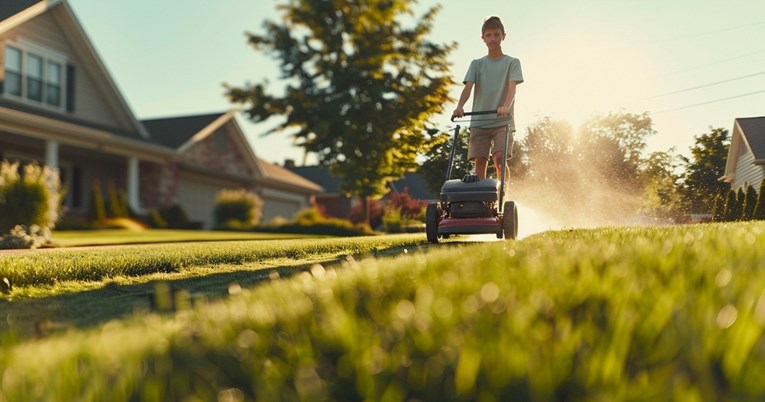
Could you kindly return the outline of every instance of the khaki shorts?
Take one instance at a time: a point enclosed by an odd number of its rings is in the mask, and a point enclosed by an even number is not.
[[[507,126],[483,128],[476,127],[470,129],[470,134],[468,148],[468,159],[473,160],[479,157],[489,160],[491,155],[497,152],[503,152],[505,144]],[[507,159],[509,160],[512,156],[512,150],[514,139],[514,134],[511,130],[507,137],[509,141]]]

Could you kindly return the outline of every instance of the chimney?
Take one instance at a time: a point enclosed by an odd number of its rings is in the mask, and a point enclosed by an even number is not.
[[[284,166],[285,168],[290,169],[295,168],[295,161],[292,159],[285,159]]]

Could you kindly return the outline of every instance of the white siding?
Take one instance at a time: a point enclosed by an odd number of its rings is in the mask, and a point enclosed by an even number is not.
[[[738,158],[735,172],[735,179],[732,185],[732,189],[738,189],[746,183],[756,186],[755,188],[759,189],[759,185],[763,177],[763,167],[759,165],[754,165],[754,154],[748,150],[746,146],[741,146],[741,153]]]

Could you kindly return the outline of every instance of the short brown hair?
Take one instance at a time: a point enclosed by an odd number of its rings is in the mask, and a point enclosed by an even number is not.
[[[505,33],[504,26],[500,18],[496,16],[487,16],[483,21],[482,29],[481,33],[483,34],[488,29],[500,29],[504,35]]]

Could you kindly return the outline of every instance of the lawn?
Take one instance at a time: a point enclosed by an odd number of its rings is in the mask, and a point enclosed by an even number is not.
[[[456,401],[561,400],[765,400],[765,270],[765,222],[682,226],[611,228],[549,232],[514,241],[477,244],[451,241],[436,245],[406,246],[408,252],[392,256],[340,257],[340,265],[318,264],[293,277],[276,280],[274,274],[257,286],[228,286],[230,297],[187,304],[170,314],[137,310],[131,317],[88,329],[57,330],[53,321],[49,335],[35,341],[7,333],[0,360],[3,371],[2,392],[6,400],[108,400],[112,401],[219,400],[299,401],[304,400]]]
[[[285,234],[246,232],[187,230],[161,229],[132,230],[128,229],[111,229],[103,230],[54,231],[53,236],[53,243],[63,247],[126,244],[164,243],[179,242],[206,241],[255,240],[276,239],[290,239],[310,237],[314,238],[319,236],[311,235]]]

